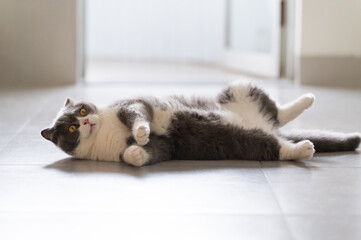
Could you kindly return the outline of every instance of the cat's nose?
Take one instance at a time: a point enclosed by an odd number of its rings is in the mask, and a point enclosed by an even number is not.
[[[89,119],[85,119],[83,122],[83,125],[90,124]]]

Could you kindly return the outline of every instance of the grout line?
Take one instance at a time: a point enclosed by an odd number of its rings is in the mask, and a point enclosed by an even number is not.
[[[285,223],[287,230],[289,233],[292,239],[296,239],[292,232],[290,227],[287,221],[286,216],[286,215],[283,210],[279,202],[279,199],[278,199],[273,187],[273,186],[267,175],[264,171],[264,165],[263,167],[261,160],[260,162],[261,166],[261,170],[267,181],[267,182],[271,189],[271,191],[273,195],[276,200],[278,206],[279,206],[282,216],[283,219]]]
[[[9,143],[13,141],[18,135],[21,131],[23,131],[28,124],[39,114],[41,113],[46,104],[43,104],[42,106],[38,108],[38,110],[34,112],[28,120],[24,122],[11,138],[0,148],[0,152],[7,147]]]

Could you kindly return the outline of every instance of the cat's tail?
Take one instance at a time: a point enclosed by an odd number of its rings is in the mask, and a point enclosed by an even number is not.
[[[287,139],[292,141],[297,142],[304,140],[310,140],[314,145],[316,152],[328,152],[349,151],[353,151],[357,149],[360,144],[361,140],[361,133],[342,133],[325,131],[315,130],[293,130],[286,133],[281,133],[281,135]]]

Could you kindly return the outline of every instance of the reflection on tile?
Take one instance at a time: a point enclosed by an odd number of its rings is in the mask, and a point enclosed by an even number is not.
[[[295,166],[279,166],[281,167],[262,168],[268,179],[280,204],[282,211],[287,214],[361,214],[361,168],[303,168]]]
[[[45,166],[46,169],[54,169],[58,171],[70,173],[75,173],[79,174],[83,173],[88,174],[111,173],[118,174],[122,174],[139,177],[145,177],[148,175],[167,173],[167,174],[174,173],[207,171],[234,169],[240,168],[244,170],[261,167],[259,161],[240,161],[236,160],[214,161],[184,160],[161,162],[153,165],[145,166],[140,168],[128,165],[124,163],[96,161],[89,160],[75,159],[69,157]]]
[[[224,164],[191,163],[193,161],[179,161],[178,165],[173,162],[167,162],[142,168],[136,168],[115,163],[94,162],[86,165],[84,161],[77,161],[73,163],[46,166],[40,165],[0,165],[0,191],[2,195],[0,202],[0,211],[29,212],[60,212],[64,211],[79,212],[122,212],[135,211],[157,213],[179,212],[202,213],[280,214],[279,208],[261,170],[251,167],[243,166],[237,161],[230,161]],[[21,178],[18,176],[21,171]]]
[[[49,164],[60,159],[67,157],[68,155],[63,152],[59,149],[52,143],[42,138],[39,132],[37,135],[31,136],[26,136],[22,135],[17,137],[6,145],[0,153],[0,164]]]
[[[359,149],[358,151],[348,152],[323,153],[316,153],[313,158],[305,160],[293,161],[261,161],[262,166],[266,168],[286,166],[305,167],[303,168],[316,167],[323,167],[330,168],[345,167],[343,168],[352,167],[361,167],[361,154]]]
[[[316,239],[339,240],[339,239],[356,240],[361,239],[361,216],[287,216],[286,219],[292,233],[296,240],[311,239]]]
[[[216,240],[223,239],[232,240],[241,239],[254,240],[258,239],[279,240],[287,240],[292,239],[288,231],[285,226],[285,220],[280,216],[259,216],[217,215],[207,214],[203,215],[195,214],[139,214],[135,213],[109,214],[76,214],[72,213],[54,214],[12,214],[6,213],[0,215],[0,224],[2,227],[0,234],[1,239],[84,239],[153,239],[168,240],[201,239]]]
[[[306,160],[305,163],[306,164],[310,166],[319,167],[361,167],[361,154],[359,149],[358,151],[350,152],[327,153],[321,153],[317,154],[310,160]]]

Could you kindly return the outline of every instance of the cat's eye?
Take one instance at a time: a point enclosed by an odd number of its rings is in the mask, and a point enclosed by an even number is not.
[[[68,130],[70,130],[68,131],[72,133],[75,132],[76,128],[77,129],[75,125],[71,125]]]
[[[87,110],[83,108],[81,109],[80,109],[79,113],[81,114],[79,115],[86,116],[87,114]]]

